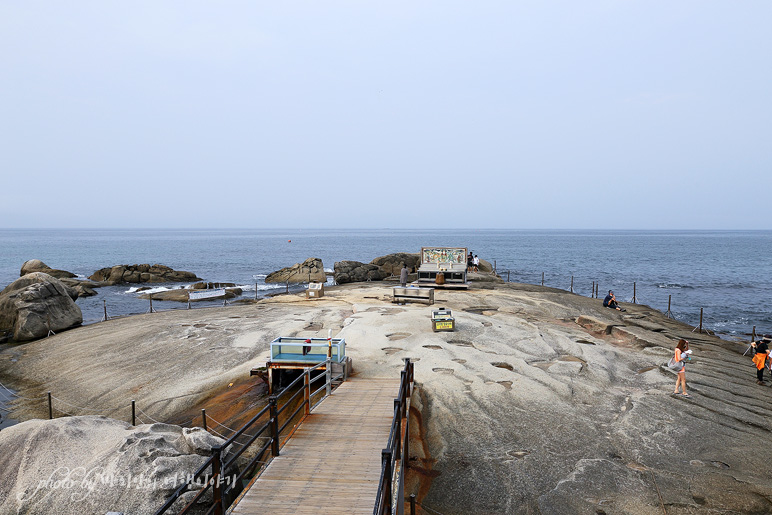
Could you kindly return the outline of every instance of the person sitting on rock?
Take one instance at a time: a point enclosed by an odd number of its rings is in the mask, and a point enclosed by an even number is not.
[[[620,307],[617,302],[613,291],[609,290],[608,295],[604,298],[603,302],[603,306],[621,311],[626,311],[625,309]]]
[[[765,335],[763,338],[750,344],[755,349],[755,353],[752,359],[757,369],[757,384],[764,385],[763,373],[765,365],[770,353],[769,344],[772,341],[769,335]]]

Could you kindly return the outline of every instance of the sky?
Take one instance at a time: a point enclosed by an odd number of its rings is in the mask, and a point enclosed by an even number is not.
[[[772,30],[772,1],[661,0],[300,2],[106,1],[0,1],[0,228],[428,228],[619,229],[772,229]]]

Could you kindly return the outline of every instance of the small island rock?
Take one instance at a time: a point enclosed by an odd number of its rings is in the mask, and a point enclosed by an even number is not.
[[[202,279],[191,272],[175,270],[167,266],[158,264],[151,265],[147,264],[135,264],[133,265],[118,265],[108,268],[104,268],[96,271],[89,279],[96,281],[102,282],[107,285],[113,285],[125,283],[153,283],[176,282],[198,281]]]
[[[287,267],[269,274],[265,279],[265,283],[287,283],[326,282],[326,274],[323,267],[321,258],[308,258],[301,264],[296,264],[290,267]]]
[[[30,273],[37,272],[42,272],[58,279],[67,278],[73,278],[77,277],[76,274],[63,270],[53,269],[40,260],[36,259],[32,259],[25,262],[22,266],[20,272],[20,278]]]

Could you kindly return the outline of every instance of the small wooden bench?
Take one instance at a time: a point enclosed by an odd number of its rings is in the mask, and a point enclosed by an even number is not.
[[[393,287],[393,296],[392,303],[410,301],[427,302],[430,304],[434,304],[434,288],[402,287]]]

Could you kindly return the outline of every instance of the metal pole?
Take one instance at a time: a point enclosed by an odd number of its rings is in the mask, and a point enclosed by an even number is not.
[[[286,285],[286,293],[288,293],[288,286],[289,284],[287,280]]]
[[[590,297],[593,298],[594,298],[595,285],[595,281],[593,281],[592,284],[591,293]]]
[[[410,498],[410,515],[416,515],[416,495],[411,493]]]
[[[208,431],[207,424],[206,414],[206,410],[205,409],[201,409],[202,418],[203,426],[204,430]]]
[[[104,310],[104,321],[108,320],[108,317],[106,307],[106,300],[107,299],[103,300]]]
[[[510,282],[510,272],[511,271],[507,270],[507,282]]]
[[[269,399],[269,408],[271,420],[270,419],[272,442],[272,453],[274,457],[279,456],[279,430],[277,410],[277,397],[272,395]]]
[[[495,258],[494,260],[494,269],[493,271],[495,275],[497,271],[497,264]]]
[[[382,449],[382,462],[384,470],[384,488],[383,492],[384,506],[384,511],[387,513],[391,513],[392,509],[392,467],[392,451],[389,449]]]
[[[310,415],[310,410],[311,406],[310,405],[311,401],[310,394],[311,393],[310,386],[310,373],[308,368],[305,368],[304,373],[304,393],[305,409],[304,411],[306,416]]]
[[[702,333],[703,323],[703,308],[701,308],[700,313],[700,319],[699,328],[699,332]]]
[[[395,419],[399,421],[397,423],[395,426],[396,433],[395,434],[395,459],[401,459],[401,445],[402,437],[401,432],[402,428],[401,419],[402,419],[401,414],[402,410],[401,401],[402,400],[394,398],[394,407]]]
[[[132,426],[136,426],[136,411],[135,400],[131,400],[132,420]]]
[[[212,448],[213,453],[212,468],[212,479],[214,510],[214,515],[223,515],[224,510],[223,510],[222,487],[222,476],[221,447],[217,446]]]
[[[327,396],[331,395],[331,382],[332,378],[331,365],[331,360],[329,356],[326,361],[326,368],[325,372],[326,376],[326,394]]]
[[[49,419],[53,419],[53,413],[52,404],[51,391],[47,392],[48,402],[49,415]]]
[[[256,301],[257,299],[257,283],[255,283],[255,295],[254,297]]]
[[[755,341],[756,339],[756,330],[755,332],[756,326],[753,326],[751,342]]]
[[[572,293],[574,292],[573,287],[574,280],[574,276],[571,276],[571,281],[570,292]]]
[[[543,271],[542,276],[541,285],[544,286],[544,278],[545,274]]]
[[[634,282],[634,290],[632,302],[635,303],[633,304],[637,303],[636,298],[636,282]]]

